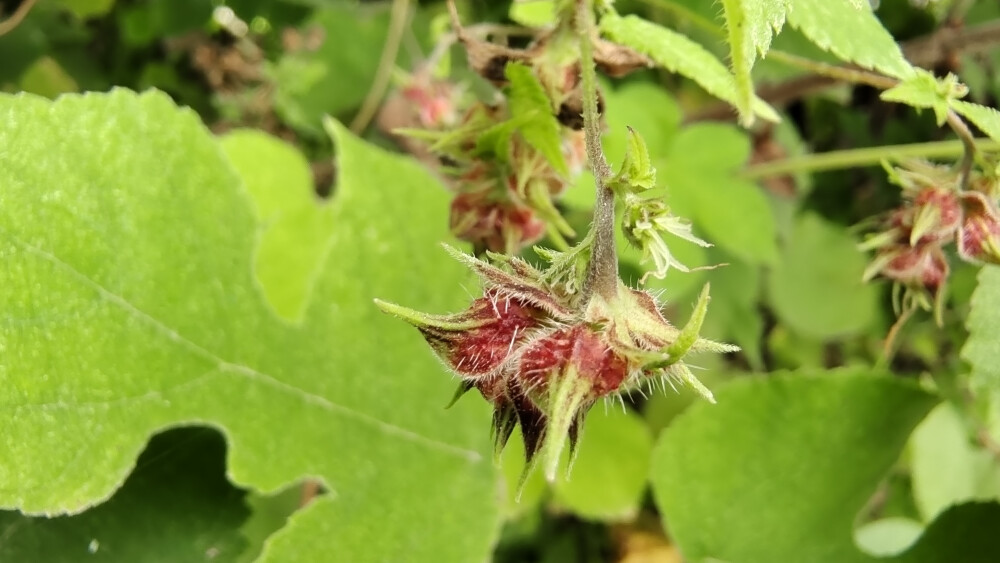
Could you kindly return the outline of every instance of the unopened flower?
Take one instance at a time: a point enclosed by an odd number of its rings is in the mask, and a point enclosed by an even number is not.
[[[898,216],[901,228],[909,231],[908,239],[911,246],[923,242],[946,241],[951,239],[958,228],[962,218],[962,211],[959,201],[958,193],[953,189],[937,187],[926,187],[921,189],[913,196],[912,203],[905,207],[905,212]]]
[[[529,467],[540,453],[548,479],[553,479],[567,436],[572,453],[586,412],[599,399],[658,381],[688,385],[711,401],[713,396],[694,376],[682,360],[690,352],[732,352],[738,348],[697,337],[708,304],[707,286],[687,326],[679,331],[663,317],[651,294],[619,285],[615,296],[608,298],[566,290],[580,285],[563,279],[578,275],[579,269],[570,265],[576,254],[545,252],[554,265],[541,272],[519,258],[494,256],[502,267],[450,250],[453,254],[478,274],[484,285],[484,296],[474,300],[466,311],[452,315],[429,315],[379,301],[380,308],[417,326],[440,359],[460,378],[459,395],[475,387],[494,406],[493,435],[497,453],[503,448],[515,426],[521,426]]]
[[[895,244],[879,249],[874,260],[865,271],[863,278],[867,281],[879,275],[908,287],[919,289],[925,289],[935,292],[942,286],[950,271],[947,260],[939,245],[924,245],[912,246],[905,244]]]
[[[541,239],[546,231],[546,224],[536,214],[532,208],[504,198],[495,198],[487,191],[457,194],[451,203],[450,226],[453,234],[460,239],[470,242],[478,248],[497,252],[512,253]]]
[[[962,201],[964,209],[964,215],[962,219],[957,242],[958,253],[964,259],[973,263],[984,263],[1000,264],[1000,213],[995,202],[991,200],[983,193],[976,191],[969,191],[962,194]]]

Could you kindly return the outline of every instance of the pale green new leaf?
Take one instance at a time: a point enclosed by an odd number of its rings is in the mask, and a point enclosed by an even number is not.
[[[996,338],[1000,331],[1000,268],[993,266],[984,266],[979,274],[979,282],[971,301],[971,308],[966,324],[969,331],[969,337],[962,351],[962,356],[972,367],[972,382],[979,387],[995,391],[1000,389],[1000,338]]]
[[[309,163],[296,148],[286,142],[256,130],[240,130],[226,134],[220,141],[223,149],[240,176],[255,205],[259,224],[259,238],[254,261],[254,271],[268,301],[279,315],[289,320],[300,321],[305,311],[309,295],[322,268],[334,227],[332,206],[323,204],[315,194]]]
[[[884,91],[880,96],[883,100],[906,104],[918,108],[932,108],[934,112],[939,126],[943,124],[946,118],[950,100],[946,94],[939,86],[937,79],[931,73],[921,69],[909,78],[901,82],[896,86]]]
[[[76,513],[107,499],[121,485],[150,435],[170,426],[198,424],[218,428],[228,441],[227,474],[233,483],[267,494],[312,476],[331,491],[298,512],[266,545],[262,557],[269,561],[323,561],[331,556],[349,561],[465,561],[486,559],[495,535],[499,510],[494,469],[487,453],[488,414],[483,402],[470,399],[443,410],[454,385],[415,330],[379,312],[371,302],[376,296],[431,311],[459,310],[466,302],[460,287],[468,274],[435,245],[447,235],[447,194],[417,163],[372,148],[332,123],[339,175],[328,260],[317,280],[300,327],[279,320],[264,301],[251,270],[257,224],[250,198],[215,140],[192,111],[178,109],[165,94],[118,90],[106,95],[63,96],[56,103],[28,95],[0,96],[0,348],[0,506],[38,515]]]
[[[799,30],[822,49],[829,51],[843,60],[900,79],[906,79],[913,75],[914,69],[904,58],[898,45],[871,10],[868,0],[789,0],[790,6],[787,15],[788,23]]]
[[[1000,113],[997,109],[959,100],[951,100],[951,107],[957,112],[969,120],[988,136],[995,141],[1000,142]]]
[[[750,73],[758,53],[763,57],[770,47],[773,36],[781,30],[792,0],[722,0],[721,4],[723,9],[731,55],[731,64],[735,75],[736,91],[736,105],[740,112],[741,120],[746,126],[753,122],[752,106],[753,96],[753,85]]]
[[[778,115],[768,104],[753,96],[744,101],[738,93],[734,77],[718,59],[699,44],[676,32],[633,15],[623,17],[610,13],[601,18],[600,29],[609,39],[643,53],[668,70],[692,79],[709,93],[740,108],[744,108],[769,121],[779,121]]]
[[[507,93],[510,111],[519,124],[518,130],[527,143],[543,154],[556,171],[563,176],[568,176],[568,169],[562,149],[561,126],[552,111],[551,102],[544,89],[529,67],[517,62],[506,65],[505,74],[510,83]]]

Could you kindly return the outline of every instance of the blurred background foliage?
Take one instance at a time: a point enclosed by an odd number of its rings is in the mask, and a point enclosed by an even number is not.
[[[826,83],[773,55],[754,69],[759,93],[782,110],[783,122],[746,131],[735,126],[734,113],[687,80],[657,69],[603,82],[606,105],[606,150],[612,163],[623,158],[626,125],[634,126],[645,138],[674,212],[692,220],[696,234],[716,244],[710,250],[678,241],[672,249],[687,266],[729,265],[651,280],[678,321],[684,320],[701,285],[711,281],[713,299],[704,336],[737,343],[744,351],[721,358],[707,358],[697,366],[710,388],[752,374],[796,371],[793,379],[809,373],[867,368],[881,363],[883,339],[894,321],[888,284],[860,282],[868,257],[856,250],[857,224],[897,205],[900,194],[877,165],[810,174],[801,172],[762,177],[753,174],[756,164],[812,153],[945,139],[950,133],[936,126],[932,114],[881,101],[872,87]],[[215,133],[253,127],[291,144],[307,161],[315,194],[325,198],[337,189],[333,148],[321,125],[324,114],[336,117],[375,144],[401,150],[366,105],[366,97],[381,103],[405,73],[423,62],[448,28],[445,3],[329,0],[37,0],[17,26],[0,37],[0,90],[54,97],[67,92],[157,88],[196,110]],[[994,393],[970,394],[964,379],[968,370],[959,355],[967,335],[964,325],[978,270],[956,260],[941,329],[925,316],[905,326],[888,370],[895,377],[931,386],[951,401],[936,407],[907,440],[908,432],[872,426],[863,432],[907,442],[900,455],[891,451],[891,469],[868,490],[867,508],[855,520],[855,543],[870,554],[892,554],[909,545],[947,506],[971,499],[997,499],[1000,494],[1000,418]],[[690,392],[641,394],[597,410],[589,419],[573,479],[549,487],[534,475],[519,502],[508,498],[507,519],[494,556],[500,562],[681,561],[649,489],[651,458],[656,465],[654,447],[663,430],[694,401]],[[194,478],[210,470],[220,477],[223,443],[194,430],[176,430],[153,441],[143,456],[160,469],[134,476],[107,506],[54,524],[47,534],[75,534],[98,521],[135,517],[137,494],[157,478],[170,487],[184,471],[194,474],[187,486],[212,488],[228,508],[211,526],[238,523],[220,558],[251,560],[263,541],[299,505],[297,488],[271,498],[250,493],[238,507],[225,495],[226,482]],[[964,48],[936,48],[933,39],[1000,26],[1000,2],[882,0],[876,13],[915,63],[940,73],[955,71],[970,87],[972,101],[995,108],[1000,97],[1000,51],[987,41]],[[682,31],[725,59],[717,3],[700,0],[618,0],[616,7]],[[512,22],[544,17],[505,1],[467,0],[458,3],[464,22]],[[593,200],[592,178],[585,175],[559,205],[578,232],[586,232]],[[836,62],[791,29],[776,39],[774,49],[825,62]],[[484,88],[456,47],[442,69],[453,79]],[[165,514],[187,501],[195,512],[204,494],[184,489],[174,498],[142,497]],[[788,423],[821,438],[823,425],[864,423],[863,408],[858,421],[802,417]],[[632,284],[642,275],[638,254],[622,245],[622,275]],[[512,486],[521,470],[519,444],[513,443],[503,458],[504,475]],[[202,455],[214,461],[202,467],[174,463],[178,455]],[[7,18],[32,0],[3,0],[0,13]],[[46,542],[36,539],[9,553],[43,553]],[[392,75],[383,93],[375,85],[388,64]],[[387,44],[398,43],[395,56],[382,54]],[[181,553],[161,560],[190,560]]]

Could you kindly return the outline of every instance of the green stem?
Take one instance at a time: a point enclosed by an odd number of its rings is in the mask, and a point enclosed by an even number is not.
[[[595,293],[610,300],[616,295],[618,286],[618,261],[615,243],[615,201],[613,192],[606,184],[610,169],[602,149],[596,73],[592,43],[595,28],[592,0],[578,0],[575,21],[576,30],[580,44],[581,60],[581,84],[583,100],[583,114],[587,153],[595,178],[596,197],[593,223],[590,230],[594,234],[591,257],[583,290],[584,297]]]
[[[959,137],[963,145],[963,156],[959,168],[959,186],[964,190],[968,185],[975,156],[977,152],[976,140],[968,126],[954,110],[948,108],[947,117],[947,123]]]
[[[749,166],[742,171],[741,176],[748,179],[755,179],[801,172],[813,172],[876,165],[884,159],[915,158],[953,158],[963,155],[967,149],[964,140],[951,140],[945,141],[896,145],[836,151],[793,157]],[[1000,151],[1000,143],[987,139],[975,139],[975,146],[979,151]]]

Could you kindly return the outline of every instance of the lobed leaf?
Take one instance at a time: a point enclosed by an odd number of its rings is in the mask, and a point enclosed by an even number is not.
[[[280,316],[290,321],[301,321],[317,277],[322,272],[329,243],[334,231],[333,207],[321,203],[315,194],[312,174],[306,159],[293,145],[257,130],[237,130],[226,134],[220,140],[221,147],[241,178],[255,205],[260,234],[254,260],[254,272],[269,303]]]
[[[460,286],[468,273],[433,246],[446,235],[446,193],[420,165],[364,144],[333,122],[339,172],[328,260],[317,279],[301,327],[278,320],[262,298],[251,268],[257,224],[248,195],[214,138],[190,110],[179,110],[164,93],[116,90],[111,93],[63,96],[56,103],[28,95],[0,95],[0,228],[0,438],[0,506],[35,515],[74,514],[107,499],[121,485],[150,435],[170,426],[197,424],[218,428],[226,438],[228,476],[236,485],[267,493],[312,476],[331,491],[301,510],[267,542],[262,560],[326,560],[332,554],[351,561],[465,561],[486,559],[494,539],[499,510],[486,430],[489,416],[483,402],[463,401],[447,412],[441,407],[454,386],[416,332],[377,311],[371,299],[378,296],[432,310],[456,310],[464,304],[461,292],[440,290]]]

